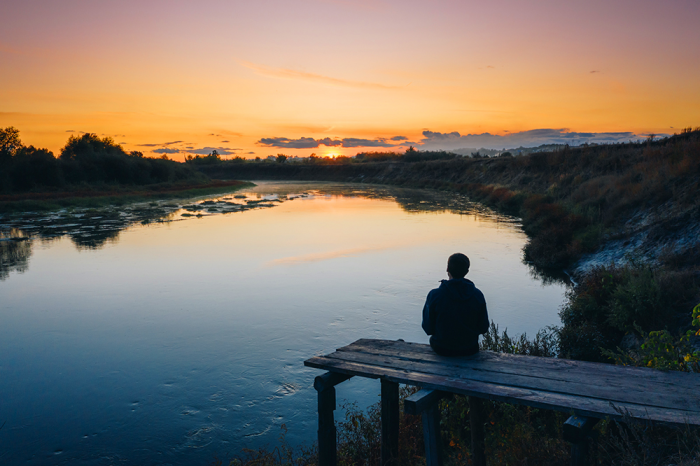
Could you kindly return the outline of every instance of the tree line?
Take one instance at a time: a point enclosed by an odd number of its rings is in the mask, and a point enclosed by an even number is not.
[[[109,137],[101,138],[93,133],[71,136],[57,158],[49,149],[23,145],[18,131],[15,127],[0,128],[0,193],[14,193],[51,188],[64,189],[79,185],[94,184],[143,185],[184,181],[190,182],[203,181],[207,178],[191,167],[165,158],[157,159],[145,157],[138,151],[127,152]]]

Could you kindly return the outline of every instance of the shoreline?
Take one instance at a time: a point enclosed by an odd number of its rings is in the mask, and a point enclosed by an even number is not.
[[[0,195],[0,214],[33,211],[49,211],[75,207],[100,207],[108,205],[122,205],[128,203],[157,199],[166,199],[192,197],[202,195],[215,194],[255,186],[250,181],[230,180],[215,180],[209,183],[199,184],[163,184],[128,187],[120,186],[116,187],[90,186],[77,189],[62,191],[50,191],[5,195]]]

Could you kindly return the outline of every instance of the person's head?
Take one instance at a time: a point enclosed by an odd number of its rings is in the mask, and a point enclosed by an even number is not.
[[[461,253],[455,253],[448,258],[447,271],[449,275],[453,278],[463,278],[467,274],[469,270],[470,264],[469,258],[465,255]]]

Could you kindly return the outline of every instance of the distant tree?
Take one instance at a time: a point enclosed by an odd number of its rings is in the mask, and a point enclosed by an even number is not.
[[[160,158],[160,159],[165,160],[170,160],[168,156],[166,155],[168,154],[162,154]],[[133,151],[132,154],[133,156]]]
[[[507,152],[503,152],[498,156],[503,157],[511,157],[513,156],[511,152],[509,151],[505,151]]]
[[[256,162],[260,162],[261,160],[262,159],[258,156],[256,156],[255,159]]]
[[[287,160],[287,156],[283,154],[278,154],[276,160],[279,163],[283,163]]]
[[[65,146],[62,150],[60,156],[61,160],[81,160],[92,159],[109,155],[127,155],[122,147],[114,142],[112,138],[108,137],[101,138],[93,133],[86,133],[81,136],[71,136]]]
[[[0,128],[0,161],[8,159],[12,157],[18,149],[19,149],[23,146],[19,137],[19,130],[11,126],[6,128]]]
[[[222,159],[218,151],[214,150],[211,153],[205,156],[196,155],[196,156],[189,155],[185,156],[185,163],[204,164],[213,164],[220,163]]]

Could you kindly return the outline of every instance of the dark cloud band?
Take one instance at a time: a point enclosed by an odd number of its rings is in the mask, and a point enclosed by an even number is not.
[[[262,146],[269,147],[299,149],[303,149],[316,148],[322,145],[329,147],[342,147],[346,148],[369,147],[383,147],[387,148],[405,145],[405,143],[400,142],[408,139],[404,136],[396,136],[389,139],[385,138],[368,139],[356,138],[330,139],[332,138],[315,139],[308,137],[304,137],[297,139],[291,139],[282,137],[266,138],[261,139],[256,143]],[[398,141],[394,143],[388,141]]]
[[[424,149],[449,149],[472,148],[499,149],[504,148],[533,147],[545,144],[570,145],[578,145],[586,143],[617,143],[643,139],[647,136],[631,132],[573,132],[566,129],[550,129],[544,128],[506,134],[502,136],[489,133],[471,134],[462,135],[458,132],[445,133],[429,131],[423,131],[424,139],[420,140]]]

